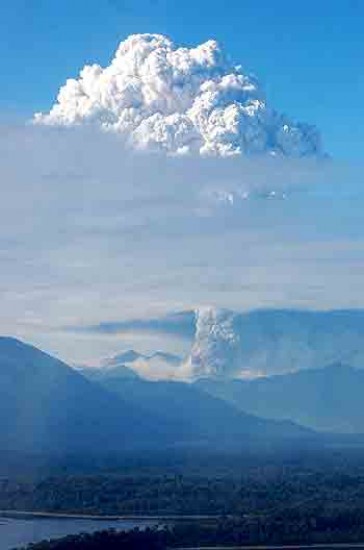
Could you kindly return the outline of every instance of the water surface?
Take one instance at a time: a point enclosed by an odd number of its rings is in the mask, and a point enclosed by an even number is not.
[[[45,539],[65,537],[63,536],[85,532],[91,533],[96,531],[113,528],[117,530],[126,530],[136,528],[134,527],[144,528],[158,524],[158,522],[153,520],[135,519],[131,520],[121,519],[108,519],[72,518],[6,518],[0,517],[0,550],[8,550],[34,542],[39,542]]]

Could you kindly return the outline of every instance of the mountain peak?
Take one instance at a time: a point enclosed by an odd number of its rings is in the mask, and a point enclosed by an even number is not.
[[[132,349],[120,353],[106,360],[104,364],[107,367],[113,367],[121,365],[127,363],[132,363],[140,359],[144,359],[145,357],[144,355]]]
[[[0,336],[0,358],[3,364],[6,359],[12,362],[16,360],[30,358],[34,361],[37,357],[37,360],[48,358],[51,357],[45,352],[44,352],[32,345],[24,342],[18,338],[6,336]],[[58,360],[51,358],[55,361]]]
[[[0,336],[0,348],[3,348],[8,346],[11,347],[11,346],[16,347],[31,347],[30,345],[15,337],[9,336]]]

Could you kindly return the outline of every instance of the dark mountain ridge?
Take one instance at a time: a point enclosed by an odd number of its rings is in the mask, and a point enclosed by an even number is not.
[[[239,409],[265,418],[290,420],[317,430],[346,433],[364,433],[364,410],[363,406],[364,384],[364,370],[355,368],[339,363],[334,363],[323,368],[304,370],[288,374],[263,377],[247,381],[241,380],[203,379],[199,380],[196,385],[210,394],[225,400]]]
[[[151,430],[157,431],[163,440],[165,427],[154,423],[133,405],[123,401],[94,383],[88,380],[67,365],[34,347],[12,338],[0,338],[0,417],[2,429],[0,433],[0,445],[1,449],[16,450],[62,452],[102,448],[112,450],[128,447],[130,442],[144,444],[151,439]]]
[[[156,383],[135,379],[104,380],[103,384],[89,380],[64,363],[33,347],[11,338],[0,338],[0,420],[2,427],[0,435],[0,450],[42,452],[104,452],[135,448],[147,449],[202,445],[217,448],[227,445],[244,447],[251,444],[273,443],[278,445],[314,437],[311,431],[300,427],[291,422],[280,422],[263,420],[239,411],[235,407],[188,384],[168,382]]]

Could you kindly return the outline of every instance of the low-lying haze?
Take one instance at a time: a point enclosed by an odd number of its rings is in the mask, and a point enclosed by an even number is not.
[[[158,349],[163,343],[156,335],[147,337],[136,332],[122,338],[112,334],[96,336],[63,328],[161,315],[207,305],[243,310],[262,307],[343,308],[363,306],[363,247],[362,214],[363,196],[359,169],[340,166],[333,161],[316,161],[269,158],[176,158],[131,152],[117,137],[83,129],[74,130],[18,126],[2,128],[0,133],[2,196],[0,205],[1,227],[1,263],[0,282],[2,309],[0,333],[20,336],[72,362],[91,362],[130,346],[146,352]],[[184,352],[183,344],[172,339],[171,351]]]

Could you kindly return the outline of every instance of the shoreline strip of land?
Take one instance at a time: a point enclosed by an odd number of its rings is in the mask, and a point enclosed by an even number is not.
[[[100,521],[150,521],[165,521],[192,520],[216,520],[221,518],[221,516],[213,515],[108,515],[92,514],[70,513],[39,511],[6,510],[5,510],[0,510],[0,518],[17,519],[35,518],[42,519],[81,519]]]

